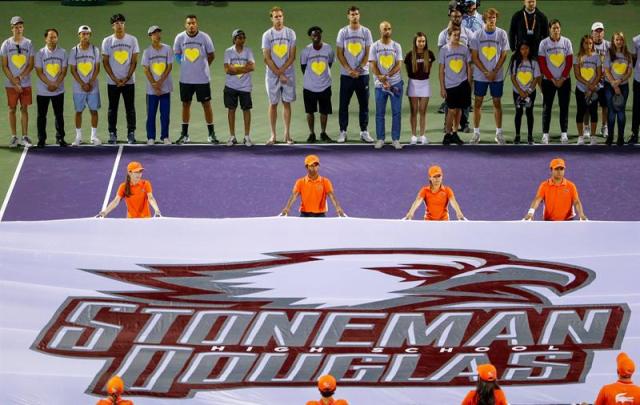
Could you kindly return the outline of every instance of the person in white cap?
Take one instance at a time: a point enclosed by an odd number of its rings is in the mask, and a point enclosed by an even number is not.
[[[76,136],[71,146],[79,146],[82,142],[82,115],[85,108],[88,107],[91,115],[91,136],[90,140],[93,145],[100,145],[101,142],[97,135],[98,117],[98,111],[101,105],[98,77],[100,70],[100,49],[91,43],[92,29],[87,25],[81,25],[78,30],[79,43],[71,49],[68,63],[73,80],[73,98],[75,110],[75,120]]]
[[[18,16],[13,16],[10,21],[12,36],[4,41],[0,48],[0,55],[2,62],[2,69],[7,78],[5,82],[5,87],[8,103],[9,128],[11,133],[9,147],[17,147],[20,142],[25,147],[30,147],[32,143],[28,135],[28,108],[32,103],[31,72],[34,66],[34,51],[31,41],[24,36],[24,20]],[[20,103],[22,137],[21,142],[17,136],[17,120],[16,113],[18,102]]]
[[[160,111],[161,133],[160,140],[165,144],[171,144],[169,137],[170,111],[170,100],[173,87],[171,74],[174,55],[172,48],[168,45],[161,42],[161,28],[155,25],[148,28],[148,35],[151,40],[151,45],[143,51],[142,64],[147,81],[146,91],[147,107],[147,119],[146,124],[147,140],[147,144],[151,145],[155,144],[156,136],[156,115],[159,107]]]
[[[608,132],[607,125],[608,111],[604,87],[604,61],[610,47],[610,41],[605,39],[605,28],[603,22],[594,22],[591,27],[591,34],[596,54],[600,57],[601,71],[601,78],[597,94],[598,94],[598,103],[601,109],[601,128],[600,135],[604,137]],[[589,128],[590,118],[588,114],[584,117],[584,137],[595,136]],[[591,144],[595,144],[598,142],[592,137],[591,140]]]
[[[251,48],[245,46],[246,40],[246,35],[244,31],[240,29],[235,29],[232,33],[232,46],[225,50],[223,58],[224,62],[224,68],[226,75],[223,95],[225,107],[228,109],[228,120],[230,136],[227,142],[227,146],[232,146],[237,143],[235,132],[235,114],[239,103],[243,114],[244,130],[244,143],[247,147],[253,145],[250,135],[252,101],[251,97],[252,85],[252,73],[255,68],[255,59]]]

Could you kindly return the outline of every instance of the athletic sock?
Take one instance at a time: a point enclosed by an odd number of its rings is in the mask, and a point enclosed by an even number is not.
[[[480,128],[474,128],[473,130],[475,135],[476,133],[479,134],[480,132]]]
[[[82,129],[80,128],[76,128],[76,137],[78,138],[82,138]]]
[[[181,133],[182,135],[186,135],[188,134],[188,130],[189,124],[187,123],[182,123],[182,128]]]
[[[91,130],[91,138],[97,138],[97,127],[92,127]]]
[[[496,134],[502,134],[503,130],[502,132],[502,128],[496,128]]]
[[[214,124],[207,124],[208,134],[211,136],[215,135]]]

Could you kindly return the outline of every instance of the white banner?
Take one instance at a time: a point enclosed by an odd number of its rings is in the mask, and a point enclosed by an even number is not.
[[[640,362],[638,302],[640,224],[632,222],[447,222],[340,219],[263,218],[245,219],[162,219],[147,220],[96,219],[0,223],[0,404],[90,404],[101,396],[108,377],[117,373],[125,379],[128,397],[138,404],[301,404],[318,397],[314,382],[320,374],[331,373],[338,379],[338,395],[354,403],[407,404],[458,404],[475,383],[473,375],[477,363],[493,362],[510,403],[571,403],[594,400],[600,386],[615,380],[615,357],[621,349]]]

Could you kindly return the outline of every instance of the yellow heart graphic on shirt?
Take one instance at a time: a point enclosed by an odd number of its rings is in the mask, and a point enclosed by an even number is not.
[[[383,68],[388,70],[394,63],[394,56],[390,54],[388,55],[381,55],[379,58],[379,62],[380,64]]]
[[[496,56],[497,52],[497,48],[495,47],[482,47],[481,50],[482,53],[489,62],[491,60]]]
[[[627,69],[627,63],[614,62],[612,65],[612,67],[615,73],[620,76],[624,75]]]
[[[288,48],[287,44],[283,43],[281,44],[274,44],[272,48],[273,53],[280,58],[282,58],[287,54]]]
[[[587,81],[591,81],[595,74],[595,70],[593,68],[581,67],[580,69],[580,73],[582,77],[583,78]]]
[[[240,68],[245,66],[241,64],[240,64],[233,64],[232,66],[235,68]],[[244,73],[239,73],[241,74],[236,74],[237,79],[238,78],[242,78],[244,75]]]
[[[549,58],[552,64],[556,67],[560,67],[564,62],[565,58],[564,54],[551,54],[550,53]]]
[[[358,42],[349,42],[347,45],[347,49],[350,54],[355,57],[361,53],[362,49],[362,44]]]
[[[22,54],[14,54],[16,55],[12,55],[11,60],[14,66],[19,69],[26,63],[26,55]]]
[[[129,55],[128,51],[124,50],[114,51],[113,56],[115,61],[122,65],[126,63],[129,59]]]
[[[522,71],[517,73],[516,77],[519,82],[524,85],[526,85],[530,83],[533,78],[533,76],[532,72],[526,71]]]
[[[196,48],[186,48],[184,52],[185,57],[188,61],[192,63],[199,58],[200,54],[200,49]]]
[[[449,62],[449,66],[451,70],[457,74],[458,73],[460,73],[463,67],[464,63],[461,59],[451,59]]]
[[[311,63],[311,69],[315,74],[319,76],[323,74],[325,72],[326,68],[326,63],[323,61],[315,61]]]
[[[54,63],[50,64],[46,64],[45,69],[48,74],[52,77],[55,77],[60,71],[60,67],[61,67],[59,63]]]
[[[77,64],[77,70],[85,77],[89,75],[93,69],[93,63],[91,62],[81,62]]]
[[[159,62],[155,63],[152,63],[151,68],[154,73],[158,76],[160,76],[165,72],[166,68],[166,63],[164,62]]]

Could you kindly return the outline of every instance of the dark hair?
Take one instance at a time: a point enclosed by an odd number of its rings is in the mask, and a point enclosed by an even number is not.
[[[186,16],[185,19],[185,20],[188,19],[196,19],[197,21],[197,16],[194,14],[190,14]]]
[[[553,19],[549,22],[548,27],[550,28],[555,24],[557,23],[560,27],[561,25],[561,23],[559,19]]]
[[[353,5],[351,6],[347,9],[347,14],[349,14],[351,12],[355,11],[359,11],[359,8],[357,6]]]
[[[110,19],[110,23],[112,24],[118,21],[124,22],[126,21],[124,15],[119,13],[112,15]]]
[[[589,40],[592,40],[591,53],[592,51],[592,54],[595,49],[591,35],[587,34],[582,37],[580,43],[580,47],[578,53],[578,61],[580,62],[582,61],[582,57],[586,55],[584,49],[584,43]]]
[[[425,32],[417,32],[414,36],[412,49],[411,53],[412,63],[412,72],[416,74],[418,70],[417,63],[417,39],[421,37],[425,38],[424,58],[423,69],[424,72],[428,72],[430,68],[431,63],[429,59],[429,54],[428,41]]]
[[[333,390],[329,390],[325,391],[320,391],[322,397],[324,398],[328,398],[334,395],[335,391]]]
[[[495,405],[494,390],[501,390],[496,380],[490,382],[479,379],[477,384],[476,391],[476,400],[477,405]]]
[[[126,179],[124,192],[124,196],[128,198],[129,197],[131,196],[131,185],[130,183],[131,179],[129,174],[127,173]]]
[[[58,37],[59,35],[59,33],[57,29],[53,28],[47,28],[44,32],[44,37],[45,39],[48,35],[50,31],[51,31],[55,32]]]
[[[531,46],[527,41],[523,41],[518,45],[517,49],[513,52],[508,66],[509,74],[513,74],[513,69],[517,70],[523,61],[520,49],[523,46],[527,46],[531,50]],[[529,59],[531,62],[531,52],[529,55]]]
[[[315,31],[319,31],[321,33],[323,32],[322,28],[318,26],[313,26],[308,29],[307,34],[309,36],[311,36],[312,32]]]

